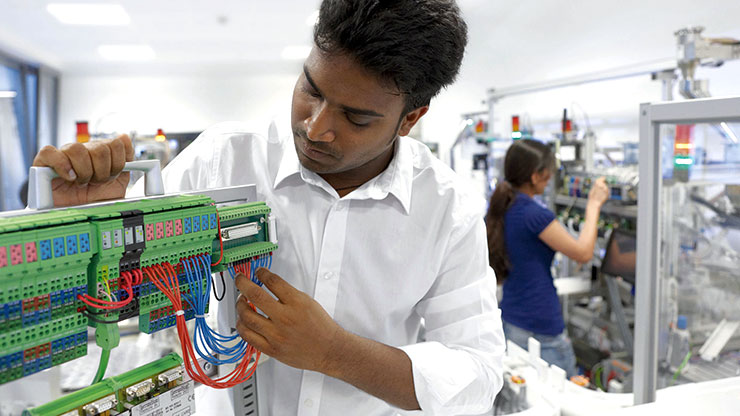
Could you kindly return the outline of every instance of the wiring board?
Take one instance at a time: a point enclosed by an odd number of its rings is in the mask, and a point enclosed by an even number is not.
[[[125,373],[105,380],[46,404],[23,412],[23,416],[65,416],[120,415],[139,416],[161,414],[185,416],[195,413],[193,390],[193,382],[184,377],[185,372],[182,359],[176,354],[170,354],[158,360]]]
[[[258,266],[270,266],[272,253],[277,247],[270,209],[265,203],[259,202],[217,208],[213,200],[204,196],[180,195],[57,210],[0,218],[0,385],[86,355],[87,351],[87,326],[95,327],[98,345],[109,350],[118,344],[117,322],[138,317],[139,329],[147,334],[177,325],[182,342],[195,344],[194,350],[219,365],[218,354],[231,353],[230,364],[254,351],[242,343],[237,349],[230,350],[220,345],[226,339],[205,326],[213,273],[245,272],[255,281],[254,272]],[[206,334],[206,344],[194,343],[183,323],[194,318],[199,321],[196,330]],[[185,354],[186,370],[196,373],[194,359]],[[228,342],[237,341],[232,335]]]

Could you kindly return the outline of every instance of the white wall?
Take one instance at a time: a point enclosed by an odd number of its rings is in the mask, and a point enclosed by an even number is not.
[[[458,0],[469,26],[469,44],[458,82],[434,99],[429,113],[422,119],[422,140],[439,142],[443,157],[458,132],[461,113],[485,109],[486,90],[559,78],[649,61],[670,59],[677,55],[673,31],[691,24],[705,25],[705,35],[722,35],[740,38],[740,0],[707,0],[698,4],[695,0],[627,0],[618,3],[587,0],[560,0],[549,2],[534,0],[507,2],[483,0]],[[74,120],[89,120],[94,131],[96,121],[103,117],[99,129],[106,132],[136,130],[143,134],[162,127],[166,132],[201,130],[221,120],[260,119],[289,109],[292,88],[300,69],[300,63],[279,66],[254,65],[247,69],[179,69],[158,68],[151,76],[147,68],[108,75],[107,69],[92,68],[67,70],[62,73],[59,142],[74,140]],[[589,116],[601,143],[637,140],[637,109],[640,102],[660,100],[660,84],[644,77],[599,83],[505,98],[498,103],[496,110],[496,132],[508,134],[511,114],[528,115],[534,121],[537,136],[547,137],[556,127],[564,107],[571,109],[577,102],[575,120],[583,125],[581,107]],[[740,95],[740,61],[733,61],[720,68],[702,68],[697,77],[710,79],[710,91],[715,95]]]
[[[201,131],[215,123],[234,120],[261,120],[288,113],[296,74],[255,75],[217,74],[210,75],[190,74],[147,76],[110,75],[106,76],[64,74],[61,81],[60,96],[59,135],[58,141],[59,145],[75,140],[75,121],[88,120],[91,132],[122,133],[136,131],[140,134],[153,135],[159,127],[166,132],[184,132]]]

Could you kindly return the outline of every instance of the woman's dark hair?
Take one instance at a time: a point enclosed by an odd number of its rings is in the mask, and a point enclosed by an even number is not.
[[[444,87],[452,83],[458,74],[467,41],[467,27],[454,0],[325,0],[321,3],[318,21],[314,29],[314,41],[317,47],[330,54],[345,53],[356,59],[358,63],[381,79],[387,81],[405,95],[406,104],[404,114],[412,110],[429,104],[430,100]]]
[[[504,216],[515,199],[517,189],[523,185],[531,182],[532,174],[548,169],[554,172],[556,167],[554,155],[548,146],[535,140],[523,139],[514,142],[507,151],[504,163],[504,179],[499,181],[490,200],[489,207],[486,218],[489,252],[489,261],[495,272],[499,283],[503,281],[508,274],[510,265],[506,251],[504,229]]]

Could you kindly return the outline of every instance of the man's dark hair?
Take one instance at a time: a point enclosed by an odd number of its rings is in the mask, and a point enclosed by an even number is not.
[[[429,104],[430,100],[444,87],[452,83],[458,73],[467,41],[467,27],[454,0],[325,0],[321,3],[318,21],[314,29],[314,43],[323,51],[330,54],[347,54],[372,73],[377,74],[380,79],[390,81],[401,93],[406,94],[406,107],[404,113]]]

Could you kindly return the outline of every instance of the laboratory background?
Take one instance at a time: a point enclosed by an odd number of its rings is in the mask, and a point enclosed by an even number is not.
[[[276,219],[264,203],[254,202],[254,188],[228,191],[141,199],[129,208],[145,215],[131,216],[114,205],[83,206],[71,211],[49,210],[49,173],[30,169],[40,148],[130,135],[137,163],[132,177],[146,177],[148,193],[162,193],[152,178],[207,128],[223,121],[257,122],[289,116],[293,87],[311,48],[318,0],[111,1],[0,0],[0,415],[150,415],[147,406],[156,402],[167,415],[258,414],[252,375],[256,354],[232,335],[214,335],[217,308],[231,309],[236,295],[229,275],[268,266],[280,241],[274,232]],[[589,191],[602,176],[610,194],[600,211],[593,257],[583,264],[556,253],[551,270],[579,374],[572,377],[541,359],[539,342],[531,338],[526,349],[509,342],[504,360],[504,385],[487,415],[589,415],[740,414],[740,4],[737,0],[517,1],[458,0],[468,27],[469,42],[457,81],[432,100],[429,111],[409,134],[460,175],[471,192],[481,195],[480,217],[503,174],[505,153],[516,140],[532,139],[546,144],[556,157],[556,169],[543,194],[535,197],[576,238],[584,225]],[[194,256],[173,268],[154,264],[154,259],[203,249],[212,254]],[[192,349],[182,331],[206,336],[220,358]],[[233,379],[230,399],[217,401],[211,382],[228,373]],[[167,284],[183,273],[181,300]],[[142,257],[128,261],[131,250]]]

